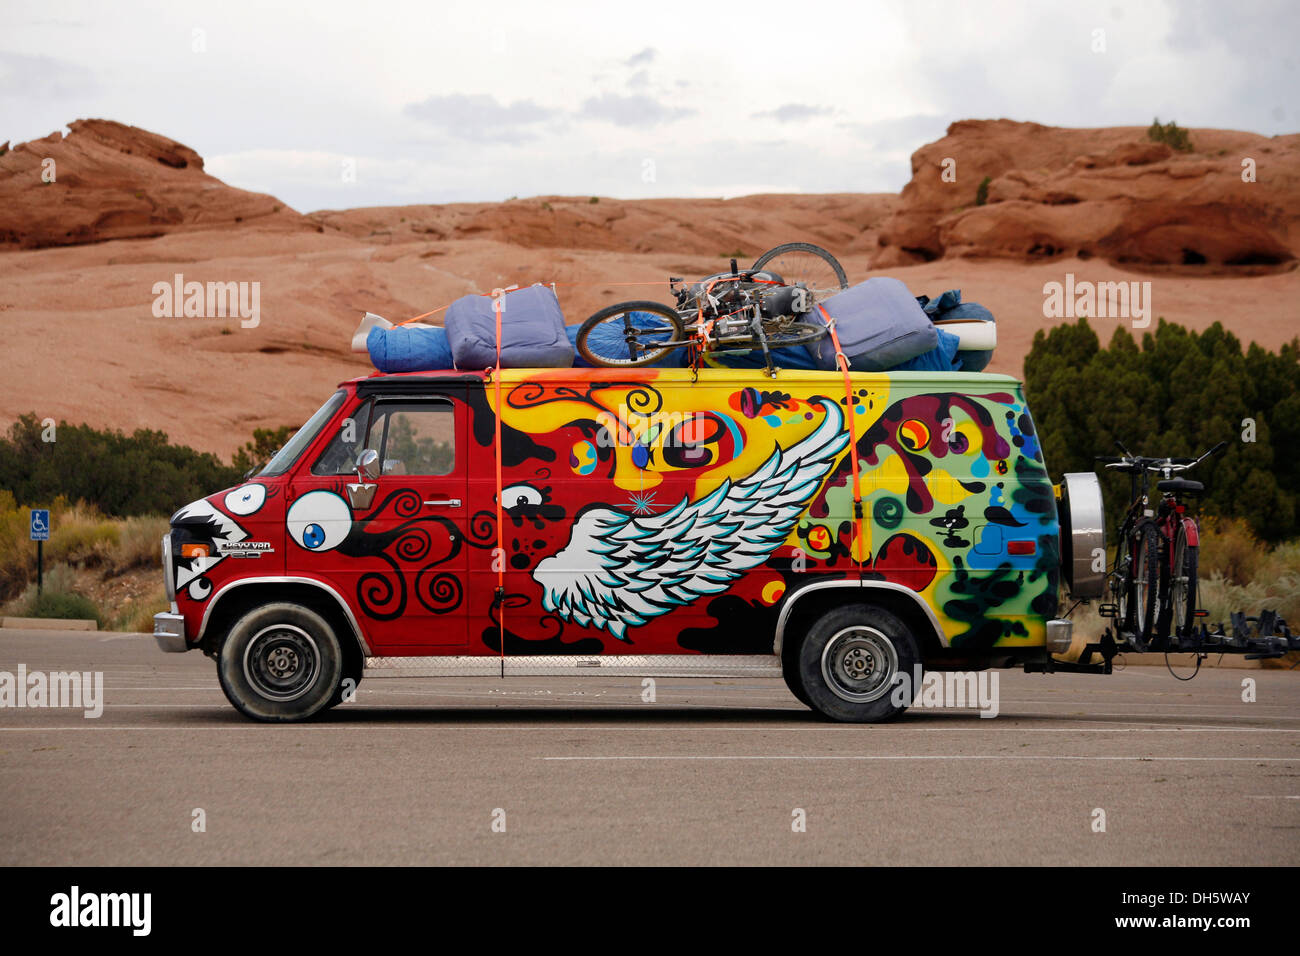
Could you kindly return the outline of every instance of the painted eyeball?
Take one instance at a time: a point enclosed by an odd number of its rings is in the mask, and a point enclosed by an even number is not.
[[[226,510],[232,514],[243,516],[250,515],[260,510],[266,499],[266,489],[264,485],[256,483],[249,483],[233,490],[225,496],[224,503]]]
[[[516,484],[505,487],[501,494],[501,502],[502,508],[507,510],[524,506],[540,506],[545,502],[542,493],[538,488],[528,484]]]
[[[305,549],[318,552],[330,550],[338,546],[347,537],[352,525],[351,511],[346,501],[334,492],[318,490],[306,494],[293,503],[288,511],[286,523],[290,539]]]
[[[212,583],[206,578],[200,577],[191,582],[188,588],[188,593],[191,599],[198,601],[203,601],[212,593]]]

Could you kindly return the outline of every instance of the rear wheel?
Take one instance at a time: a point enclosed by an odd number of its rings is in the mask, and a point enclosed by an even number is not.
[[[1185,530],[1180,526],[1176,536],[1171,567],[1170,590],[1170,604],[1173,628],[1171,632],[1175,638],[1190,636],[1195,622],[1195,612],[1198,593],[1198,547],[1188,543]]]
[[[849,605],[829,611],[813,623],[797,651],[799,680],[811,707],[829,719],[845,722],[882,722],[896,717],[908,707],[917,689],[912,683],[920,658],[916,639],[895,614],[871,605]]]
[[[794,285],[801,282],[811,291],[814,302],[820,302],[848,286],[845,271],[832,254],[817,245],[804,242],[793,242],[780,245],[760,255],[751,268],[755,271],[771,271],[779,274],[785,285]]]
[[[1135,649],[1144,652],[1155,634],[1155,618],[1159,587],[1158,533],[1154,523],[1147,521],[1137,526],[1129,543],[1131,549],[1130,564],[1122,617],[1125,629],[1131,636]]]
[[[576,347],[580,355],[591,365],[601,367],[638,367],[650,365],[668,356],[672,350],[685,344],[685,327],[676,311],[660,303],[649,301],[635,301],[615,304],[597,312],[583,322],[576,337]]]
[[[330,706],[340,688],[344,672],[343,656],[337,637],[323,617],[305,606],[289,603],[274,603],[252,608],[235,622],[216,656],[221,688],[234,707],[247,716],[258,721],[285,722],[306,720]]]

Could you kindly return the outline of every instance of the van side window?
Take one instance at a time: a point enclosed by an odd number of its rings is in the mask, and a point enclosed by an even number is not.
[[[318,476],[333,476],[347,474],[354,474],[356,461],[361,451],[367,447],[363,439],[372,413],[372,402],[366,401],[341,422],[337,431],[325,449],[311,467],[311,474]]]
[[[383,474],[433,476],[449,474],[455,470],[455,418],[453,405],[442,401],[423,401],[419,402],[377,402],[366,445],[379,451]]]

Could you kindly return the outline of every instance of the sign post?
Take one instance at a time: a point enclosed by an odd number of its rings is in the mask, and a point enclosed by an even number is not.
[[[43,591],[43,542],[49,539],[50,531],[50,513],[48,509],[31,509],[30,516],[30,538],[37,542],[38,584],[38,595]]]

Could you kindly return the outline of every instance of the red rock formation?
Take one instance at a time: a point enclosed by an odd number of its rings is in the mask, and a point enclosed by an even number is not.
[[[1269,272],[1294,268],[1300,239],[1300,134],[1274,137],[1220,130],[1190,130],[1193,152],[1179,152],[1148,139],[1145,128],[1068,129],[1000,120],[954,122],[944,137],[912,154],[913,178],[903,190],[899,208],[881,225],[873,268],[886,268],[947,257],[990,258],[1034,261],[1065,257],[1098,257],[1129,268],[1202,274]],[[1243,181],[1243,161],[1253,159],[1255,182]],[[987,177],[987,204],[975,205],[980,183]],[[955,181],[945,181],[945,168],[955,172]]]
[[[78,244],[114,239],[150,237],[188,228],[206,228],[255,220],[292,229],[315,228],[274,197],[232,188],[203,171],[203,160],[194,150],[152,132],[106,120],[78,120],[71,123],[66,138],[60,131],[0,152],[0,247],[34,248]]]

